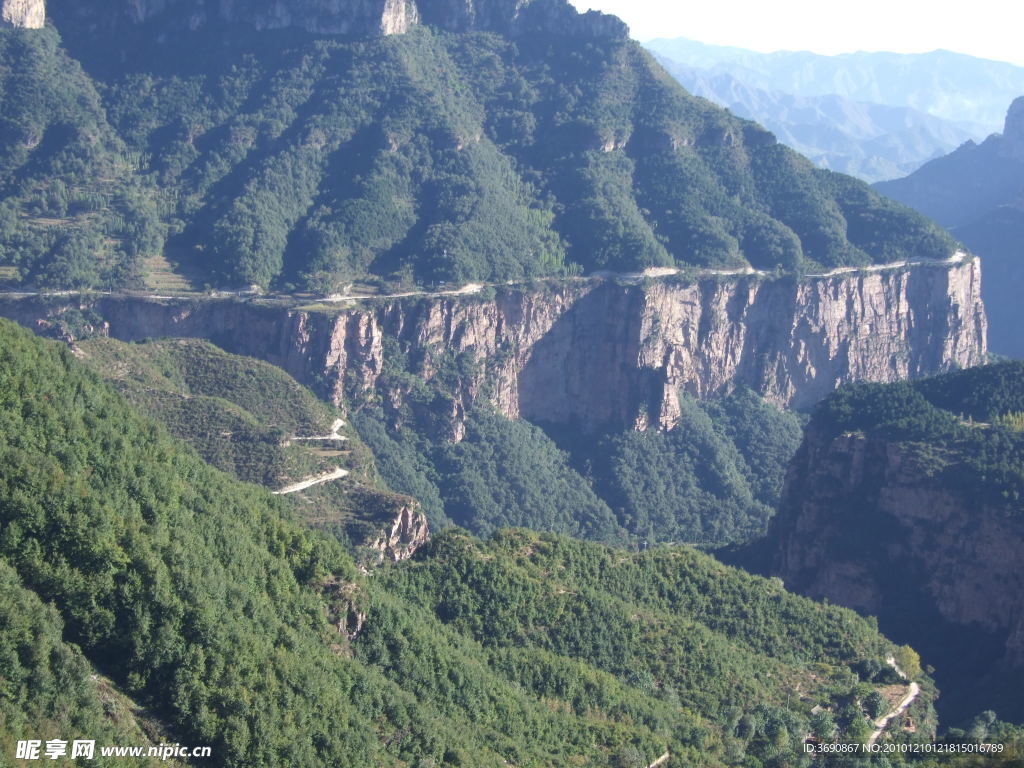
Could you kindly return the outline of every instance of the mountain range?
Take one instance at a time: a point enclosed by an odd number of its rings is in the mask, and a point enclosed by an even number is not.
[[[117,0],[0,0],[0,316],[0,338],[0,762],[25,751],[26,739],[210,745],[212,760],[181,758],[180,764],[381,768],[612,766],[624,768],[811,768],[807,745],[885,744],[896,762],[934,740],[1002,739],[1011,765],[1022,735],[961,686],[949,659],[910,633],[892,639],[874,618],[788,591],[786,583],[814,595],[818,573],[780,554],[802,549],[802,507],[859,478],[808,468],[817,440],[910,436],[936,486],[956,480],[1010,514],[1017,505],[1019,409],[1014,387],[967,387],[994,400],[986,410],[951,400],[931,409],[932,374],[980,365],[988,357],[978,260],[936,223],[853,178],[816,167],[761,128],[685,91],[611,16],[578,13],[562,0]],[[867,491],[822,508],[860,525],[820,540],[877,541],[882,511]],[[771,557],[764,577],[727,566],[700,548],[746,549],[754,538]],[[915,768],[973,764],[974,756],[912,755]],[[937,675],[960,710],[940,723]],[[993,611],[984,594],[961,590],[955,604]],[[998,570],[976,557],[977,583]],[[930,619],[933,593],[913,592]],[[839,515],[851,498],[873,506]]]
[[[652,40],[645,44],[686,88],[769,128],[783,141],[823,166],[876,181],[900,177],[971,139],[981,140],[1000,127],[1005,105],[1024,91],[1024,68],[945,51],[924,54],[860,53],[826,56],[804,52],[780,52],[765,54],[743,49],[708,45],[683,38]]]
[[[47,10],[55,29],[9,29],[4,35],[4,98],[17,108],[5,114],[0,179],[7,191],[0,222],[4,270],[16,283],[63,288],[159,286],[159,273],[171,270],[197,287],[257,287],[330,294],[354,281],[410,286],[678,267],[803,271],[952,255],[953,242],[929,222],[850,178],[820,171],[761,128],[686,94],[617,22],[549,1],[506,8],[484,2],[451,8],[440,2],[406,7],[407,26],[381,20],[393,8],[359,8],[350,18],[330,3],[219,6],[216,14],[191,3],[104,5],[53,0]],[[350,36],[340,35],[324,19],[351,18]]]
[[[0,324],[0,456],[0,659],[0,749],[13,756],[18,740],[92,738],[101,747],[116,743],[210,745],[210,758],[179,763],[231,766],[475,766],[583,764],[697,766],[739,765],[783,755],[799,761],[805,732],[866,738],[871,728],[861,699],[894,685],[886,655],[910,655],[883,638],[866,618],[786,593],[777,582],[744,574],[690,549],[660,549],[639,553],[527,531],[502,531],[485,543],[456,530],[440,533],[412,559],[362,572],[334,538],[308,529],[283,499],[217,471],[126,401],[67,350],[2,320]],[[913,708],[922,730],[934,730],[933,687],[919,669],[910,671],[924,687]],[[110,343],[83,354],[118,354]],[[814,707],[833,709],[837,717],[815,717]]]
[[[1024,96],[1014,100],[1007,111],[1003,133],[990,135],[983,143],[969,142],[952,153],[929,163],[905,178],[878,184],[877,188],[885,194],[912,206],[949,228],[950,232],[983,258],[982,289],[990,319],[990,344],[993,352],[1018,357],[1024,356],[1024,343],[1019,330],[1024,319],[1019,299],[1024,280],[1024,129]]]

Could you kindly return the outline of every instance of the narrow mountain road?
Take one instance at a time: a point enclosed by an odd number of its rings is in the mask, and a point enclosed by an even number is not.
[[[317,300],[330,303],[378,299],[389,299],[424,296],[457,296],[477,294],[488,284],[480,283],[469,283],[457,289],[438,291],[412,291],[390,294],[335,294]],[[967,254],[962,251],[957,251],[947,260],[904,260],[896,262],[858,267],[842,267],[821,273],[808,274],[804,277],[819,279],[859,272],[878,272],[910,266],[925,265],[953,265],[963,261]],[[599,278],[637,281],[675,276],[682,272],[681,268],[669,267],[651,267],[639,272],[625,273],[602,271],[572,279],[584,280],[596,277]],[[698,276],[745,276],[752,275],[767,276],[772,272],[747,266],[733,269],[716,269],[706,268],[698,271]],[[501,285],[518,285],[525,284],[529,281],[510,280]]]
[[[348,441],[347,437],[339,434],[339,430],[344,426],[344,420],[338,419],[333,422],[330,435],[321,436],[314,436],[302,437],[296,436],[291,438],[292,441]]]
[[[419,290],[388,294],[334,294],[314,299],[321,303],[332,303],[428,296],[461,296],[478,294],[488,285],[517,285],[529,282],[513,280],[498,284],[470,283],[455,289],[436,291]],[[926,265],[943,266],[963,262],[967,255],[964,251],[958,251],[946,260],[904,260],[890,263],[855,267],[841,267],[825,272],[807,274],[803,277],[819,279],[860,272],[878,272],[910,266]],[[287,295],[263,295],[255,290],[227,291],[216,291],[208,297],[193,295],[181,296],[88,290],[84,293],[117,297],[145,298],[155,300],[193,299],[254,298],[274,298],[287,301]],[[584,280],[596,277],[613,279],[637,281],[678,275],[683,270],[672,267],[650,267],[640,272],[622,273],[603,271],[572,279]],[[755,269],[750,266],[732,269],[702,269],[697,272],[697,276],[723,276],[770,275],[769,271]],[[0,298],[16,298],[72,296],[84,291],[18,291],[0,292]]]
[[[906,695],[892,711],[875,720],[874,723],[876,729],[871,735],[868,741],[868,747],[873,746],[884,731],[890,721],[904,712],[911,704],[920,693],[920,686],[915,682],[911,682]]]
[[[920,693],[920,687],[916,682],[910,681],[907,693],[891,711],[873,721],[875,728],[867,743],[870,748],[875,744],[891,721],[905,711],[912,703]],[[885,660],[904,680],[907,676],[896,663],[894,657],[890,656]]]
[[[948,259],[941,261],[917,261],[905,260],[883,264],[872,265],[860,267],[845,267],[837,268],[825,273],[809,273],[805,277],[822,278],[862,271],[869,272],[876,272],[924,264],[952,265],[962,262],[966,256],[965,252],[957,251]]]
[[[312,477],[273,492],[274,495],[282,495],[294,493],[321,484],[342,478],[349,474],[348,471],[339,467],[328,473]]]
[[[353,295],[337,294],[322,298],[320,301],[329,302],[341,302],[372,299],[386,299],[425,296],[459,296],[479,293],[485,286],[481,283],[469,283],[457,289],[432,292],[428,291],[412,291],[392,294],[374,295]]]

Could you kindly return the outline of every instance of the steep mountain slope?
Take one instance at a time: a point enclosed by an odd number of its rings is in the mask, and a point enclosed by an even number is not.
[[[146,748],[167,742],[167,733],[95,670],[79,649],[63,639],[64,622],[56,608],[43,602],[37,593],[25,588],[16,572],[6,560],[0,559],[0,682],[0,750],[5,762],[18,751],[16,741],[31,738],[44,743],[52,739],[88,738],[100,745],[132,744]],[[97,751],[94,765],[111,766],[124,759],[104,758]],[[140,764],[149,767],[165,763],[157,758],[142,758]],[[180,761],[172,760],[168,763],[180,767]]]
[[[886,681],[876,675],[892,645],[856,614],[787,594],[777,583],[743,574],[687,549],[634,554],[556,537],[510,532],[486,544],[457,533],[441,537],[414,559],[361,578],[336,543],[307,531],[272,495],[223,476],[139,414],[66,351],[0,321],[0,612],[16,607],[17,620],[0,624],[0,649],[18,648],[27,627],[57,652],[46,660],[3,657],[2,677],[41,673],[47,663],[80,687],[84,661],[100,667],[134,699],[165,719],[175,742],[214,747],[204,764],[221,766],[424,765],[648,765],[663,755],[666,767],[740,765],[778,754],[797,761],[814,705],[843,711],[842,731],[855,736],[869,728],[859,700]],[[47,691],[40,688],[32,706],[0,721],[0,743],[102,724],[86,685],[82,697],[62,697],[64,720],[49,724]],[[14,711],[24,692],[5,683],[0,689],[2,712]],[[921,723],[933,723],[927,693],[914,710]],[[62,621],[64,636],[84,653],[53,646]]]
[[[466,413],[463,438],[453,445],[436,404],[446,399],[445,387],[436,381],[407,392],[399,408],[358,407],[354,421],[379,460],[380,470],[391,488],[426,499],[427,514],[439,522],[450,521],[479,535],[488,535],[499,527],[514,526],[561,533],[603,542],[652,545],[661,541],[719,546],[761,535],[777,501],[784,469],[799,440],[799,419],[744,391],[703,405],[688,397],[682,402],[680,423],[667,433],[608,430],[594,435],[545,423],[548,434],[523,420],[511,421],[483,406]],[[389,372],[382,388],[400,387],[400,371]]]
[[[975,135],[965,126],[906,107],[858,101],[837,95],[799,96],[776,88],[768,89],[751,86],[732,73],[699,69],[659,56],[659,61],[688,91],[729,109],[738,116],[756,121],[774,133],[779,141],[801,153],[821,167],[856,176],[869,182],[900,177],[917,169],[925,162],[953,150]]]
[[[370,547],[367,557],[408,557],[428,536],[427,522],[414,499],[390,492],[383,486],[369,450],[338,410],[323,402],[275,366],[250,358],[231,355],[204,341],[180,340],[125,344],[102,336],[75,344],[76,353],[84,363],[109,381],[142,411],[165,425],[172,434],[190,443],[208,463],[245,481],[259,484],[282,494],[311,525],[327,530],[351,547]],[[292,491],[297,485],[331,476],[332,480]]]
[[[804,51],[785,51],[762,53],[744,49],[710,45],[682,38],[650,40],[645,46],[678,63],[716,72],[729,72],[750,86],[808,97],[834,94],[857,101],[900,107],[906,107],[969,127],[974,135],[985,136],[1001,124],[1006,104],[1024,91],[1024,67],[941,50],[918,54],[902,54],[886,52],[863,52],[826,56]]]
[[[1024,356],[1024,343],[1019,332],[1024,316],[1021,311],[1019,297],[1024,284],[1024,162],[1024,96],[1014,101],[1007,112],[1003,133],[992,135],[980,144],[969,143],[950,154],[929,163],[908,177],[878,184],[878,189],[932,217],[984,258],[983,296],[991,317],[990,344],[994,352],[1019,357]]]
[[[851,180],[816,170],[760,129],[688,95],[636,44],[628,40],[621,22],[592,14],[580,16],[560,0],[511,5],[419,3],[418,23],[382,36],[379,18],[369,37],[330,35],[327,19],[378,18],[361,5],[271,3],[209,15],[191,3],[115,5],[57,1],[48,10],[74,53],[101,86],[108,123],[144,163],[136,173],[158,198],[162,219],[172,232],[165,254],[204,283],[332,291],[354,280],[459,282],[678,265],[800,269],[949,256],[953,243],[927,221]],[[155,240],[144,250],[159,254]],[[146,277],[141,260],[131,262]]]
[[[1024,191],[1024,96],[1013,101],[1006,113],[1002,134],[993,134],[980,144],[969,143],[947,156],[932,161],[910,176],[876,185],[879,190],[920,210],[944,226],[955,229],[975,221],[998,207],[1018,204]]]
[[[141,153],[129,149],[110,126],[97,87],[62,47],[53,29],[17,29],[0,27],[0,182],[0,282],[25,281],[63,289],[105,284],[136,285],[138,255],[162,246],[163,225],[159,221],[151,188],[138,176]]]
[[[847,388],[826,400],[814,415],[802,446],[790,469],[780,511],[771,523],[768,541],[775,554],[771,570],[797,591],[878,615],[881,626],[899,639],[913,643],[937,669],[941,711],[956,721],[990,708],[1015,721],[1024,717],[1019,691],[1024,679],[1024,585],[1019,565],[1024,552],[1024,364],[1014,363],[978,368],[909,384],[869,385]]]

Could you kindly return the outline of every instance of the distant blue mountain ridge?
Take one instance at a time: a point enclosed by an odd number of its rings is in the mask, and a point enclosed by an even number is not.
[[[982,292],[989,320],[989,348],[995,353],[1024,359],[1024,337],[1020,332],[1024,319],[1024,308],[1020,300],[1024,287],[1024,96],[1010,104],[1002,133],[993,134],[980,144],[968,143],[946,156],[933,160],[905,178],[877,184],[878,191],[918,210],[949,229],[952,235],[982,257]]]
[[[920,54],[872,53],[865,52],[828,56],[805,52],[760,53],[744,49],[716,46],[679,38],[654,40],[645,44],[688,90],[762,124],[774,132],[781,141],[803,153],[819,165],[875,181],[908,175],[927,161],[944,154],[970,139],[981,140],[1001,127],[1007,103],[1024,93],[1024,67],[943,51]]]

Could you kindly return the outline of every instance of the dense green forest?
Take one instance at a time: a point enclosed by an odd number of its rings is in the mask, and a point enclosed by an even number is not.
[[[343,424],[337,441],[303,441],[296,438],[330,435],[341,414],[273,365],[251,358],[232,355],[205,341],[181,339],[128,344],[99,336],[77,344],[84,363],[109,380],[143,411],[165,424],[171,433],[193,445],[207,462],[245,481],[276,488],[340,463],[364,480],[372,474],[372,460],[352,429]]]
[[[912,643],[935,667],[935,678],[943,694],[938,703],[939,714],[951,725],[961,726],[985,709],[1017,722],[1024,716],[1020,691],[1024,675],[1014,655],[1015,628],[1020,621],[1017,576],[1024,531],[1024,363],[1009,362],[956,371],[920,381],[846,386],[819,404],[807,427],[807,437],[791,465],[789,487],[765,539],[723,557],[764,573],[778,573],[793,590],[869,610],[892,637]]]
[[[36,284],[56,288],[140,285],[139,260],[143,254],[160,252],[166,225],[160,218],[151,181],[146,178],[140,150],[129,148],[109,124],[99,87],[63,49],[54,30],[30,31],[0,28],[0,187],[0,282]]]
[[[468,357],[442,355],[426,383],[419,355],[389,337],[377,395],[346,391],[345,416],[272,366],[232,355],[204,342],[174,340],[128,345],[97,337],[65,349],[0,319],[0,766],[9,764],[19,739],[86,738],[109,744],[180,743],[213,747],[208,764],[227,768],[601,766],[620,768],[809,768],[804,740],[864,742],[878,713],[908,688],[886,657],[917,657],[880,634],[875,620],[788,593],[780,580],[750,576],[692,548],[741,543],[761,534],[780,496],[783,471],[800,438],[801,420],[742,390],[705,404],[680,394],[681,422],[673,431],[575,435],[464,404],[454,383],[471,381]],[[851,179],[817,169],[759,128],[686,93],[636,44],[624,37],[449,31],[423,24],[399,35],[360,37],[222,24],[90,25],[90,2],[55,2],[45,30],[0,28],[0,290],[198,292],[251,286],[288,293],[380,292],[672,266],[759,269],[788,273],[951,255],[956,244],[935,225]],[[844,391],[818,411],[815,424],[952,442],[964,460],[936,464],[972,492],[1016,504],[1024,487],[1020,370],[1004,374]],[[357,546],[412,496],[435,528],[432,541],[404,563],[369,563]],[[906,668],[923,690],[909,711],[917,730],[895,723],[884,739],[929,743],[936,729],[936,688],[925,661]],[[954,739],[1020,739],[1019,731],[983,713]],[[350,475],[300,494],[281,496],[270,491],[338,467]],[[830,760],[829,764],[890,768],[911,758]],[[86,309],[73,309],[59,323],[90,324]],[[539,11],[576,15],[554,0]]]
[[[845,388],[828,398],[817,410],[809,428],[835,434],[844,431],[859,431],[922,447],[919,460],[931,462],[931,471],[938,474],[945,485],[976,505],[992,505],[1005,508],[1013,514],[1019,514],[1024,493],[1024,363],[1009,362],[951,373],[921,381],[882,385],[857,385]]]
[[[486,543],[456,530],[439,536],[413,560],[361,576],[340,544],[305,527],[285,501],[224,475],[131,406],[65,349],[3,321],[0,325],[0,612],[15,617],[0,626],[0,744],[9,745],[27,734],[133,739],[133,720],[116,717],[116,697],[146,708],[156,735],[214,749],[213,765],[546,766],[573,764],[644,766],[668,750],[668,766],[803,765],[800,741],[809,728],[862,738],[872,691],[886,683],[882,660],[893,648],[867,619],[787,594],[779,583],[743,574],[689,549],[659,549],[637,554],[551,535],[503,531]],[[813,720],[811,709],[820,703],[838,716]],[[917,715],[925,722],[932,718],[927,694]],[[57,686],[75,693],[53,700]]]
[[[6,195],[0,211],[0,278],[12,284],[54,287],[142,286],[169,289],[256,285],[287,291],[332,292],[354,281],[431,285],[678,265],[802,270],[950,255],[954,244],[938,227],[852,179],[818,170],[756,126],[689,95],[632,40],[529,35],[511,39],[487,32],[454,33],[424,26],[386,38],[355,39],[290,31],[256,33],[242,26],[194,31],[120,28],[115,35],[84,34],[81,21],[63,28],[58,6],[55,29],[0,31],[0,101],[6,105],[0,128],[0,179]],[[64,50],[57,30],[65,31],[82,66]]]
[[[577,436],[566,438],[577,466],[582,465],[600,497],[606,500],[620,523],[644,542],[684,542],[714,547],[748,540],[763,534],[779,500],[785,471],[802,438],[800,415],[771,405],[749,390],[739,389],[728,395],[703,403],[681,393],[681,422],[671,431],[622,432],[594,441]]]
[[[157,721],[142,722],[137,706],[117,690],[112,681],[97,674],[79,648],[63,640],[64,624],[60,612],[52,605],[45,604],[37,593],[25,588],[16,572],[6,560],[0,560],[0,723],[0,765],[9,765],[19,739],[32,738],[45,742],[51,739],[66,739],[71,735],[87,737],[103,744],[130,744],[150,746],[165,742],[167,734]],[[121,760],[97,756],[95,765],[112,766]],[[160,760],[142,760],[143,765],[159,765]]]

